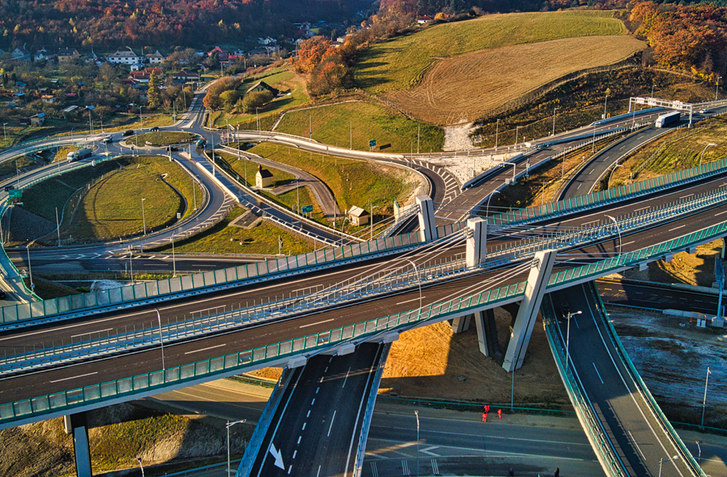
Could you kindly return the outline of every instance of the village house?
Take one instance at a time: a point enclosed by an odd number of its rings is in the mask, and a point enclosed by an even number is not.
[[[78,60],[81,56],[77,49],[73,48],[65,47],[59,49],[57,56],[59,63],[66,63]]]
[[[107,56],[107,62],[114,64],[121,64],[131,66],[137,66],[136,70],[141,63],[141,59],[130,47],[126,50],[118,50],[114,53]]]
[[[147,55],[148,61],[150,65],[161,65],[162,63],[166,58],[166,57],[157,50],[153,54]]]
[[[30,52],[24,47],[17,47],[11,52],[11,56],[12,60],[19,61],[29,61],[31,56]]]
[[[30,117],[30,124],[34,126],[43,126],[45,121],[46,117],[45,113],[42,112]]]
[[[245,94],[249,94],[255,92],[262,92],[267,91],[271,92],[276,97],[280,91],[269,85],[262,80],[261,80],[247,90]]]
[[[229,56],[229,52],[226,50],[217,46],[211,50],[207,52],[207,57],[212,57],[216,54],[219,61],[227,61]]]
[[[40,48],[42,49],[37,50],[33,56],[33,60],[37,62],[43,61],[47,61],[53,57],[45,48]]]

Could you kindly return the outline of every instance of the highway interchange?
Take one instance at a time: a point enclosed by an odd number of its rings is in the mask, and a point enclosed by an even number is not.
[[[286,334],[289,324],[277,323],[266,325],[262,334],[258,326],[251,330],[255,336],[245,336],[246,329],[210,338],[203,342],[181,343],[165,347],[167,367],[185,363],[192,354],[195,361],[253,347],[266,342],[282,341],[286,337],[299,334],[299,329],[305,326],[307,333],[330,329],[332,321],[341,326],[362,321],[367,316],[382,316],[408,309],[407,302],[418,298],[418,292],[408,292],[398,296],[371,302],[365,311],[347,309],[330,311],[297,319],[298,331]],[[97,382],[100,377],[87,362],[50,370],[20,378],[12,378],[12,392],[0,390],[0,401],[6,402],[28,396],[34,396],[67,388],[70,380],[76,386]],[[126,327],[134,323],[153,322],[156,315],[156,310],[119,316],[106,315],[60,325],[50,330],[34,330],[20,332],[3,337],[5,350],[48,341],[42,334],[47,333],[57,339],[98,332],[109,327],[120,329],[113,321],[121,319]],[[678,236],[714,223],[716,214],[712,209],[687,218],[683,217],[671,223],[669,232],[649,230],[633,234],[619,244],[614,239],[595,248],[579,250],[575,260],[584,261],[588,255],[600,258],[604,252],[613,253],[616,246],[621,245],[624,251],[666,239],[670,235]],[[241,292],[213,294],[206,300],[214,300],[214,306],[240,306],[243,301],[258,300],[269,295],[268,290],[274,287],[275,293],[283,294],[293,291],[293,287],[310,288],[325,286],[349,276],[357,270],[345,269],[336,271],[337,275],[333,277],[313,274],[295,281],[273,282],[262,287],[251,287]],[[114,358],[115,370],[104,370],[103,380],[139,374],[145,370],[160,368],[160,354],[157,348]],[[482,276],[471,276],[426,289],[424,304],[436,302],[460,289],[482,280]],[[680,190],[668,196],[652,199],[656,204],[677,199],[685,195],[723,186],[724,177],[706,184],[702,184],[687,192]],[[159,308],[162,318],[168,320],[190,306],[182,299]],[[624,215],[644,206],[642,202],[629,204],[618,210],[609,210],[611,214]],[[472,202],[482,197],[483,190],[473,191],[468,190],[458,197]],[[568,224],[586,223],[597,215],[592,215],[553,224],[560,226]],[[442,197],[444,179],[438,188],[434,183],[433,190]],[[522,276],[512,276],[510,282],[522,280]],[[197,301],[195,307],[204,306]],[[455,249],[451,253],[462,253]],[[533,162],[538,158],[530,156]],[[494,187],[488,182],[487,187]]]

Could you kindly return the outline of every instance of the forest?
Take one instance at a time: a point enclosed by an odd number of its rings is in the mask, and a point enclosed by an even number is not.
[[[229,43],[238,44],[244,39],[263,36],[282,37],[293,37],[298,30],[293,23],[319,20],[341,22],[360,13],[367,15],[373,0],[123,0],[2,0],[0,4],[0,47],[6,50],[25,45],[29,49],[67,47],[95,48],[100,52],[122,46],[194,46]]]

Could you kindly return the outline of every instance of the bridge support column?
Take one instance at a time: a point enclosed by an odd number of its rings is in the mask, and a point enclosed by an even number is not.
[[[433,203],[431,198],[427,196],[416,196],[416,202],[419,207],[418,218],[420,239],[425,242],[429,242],[438,238],[436,228]]]
[[[452,320],[451,325],[452,331],[456,334],[464,332],[468,330],[471,322],[472,315],[468,315],[464,316],[458,317]]]
[[[552,269],[557,252],[553,250],[546,250],[535,254],[525,290],[525,295],[521,303],[506,352],[503,367],[507,372],[512,372],[522,366],[531,335]]]
[[[467,238],[466,245],[466,267],[475,267],[480,265],[485,259],[486,254],[487,232],[487,222],[482,217],[477,217],[467,219],[467,226],[472,230],[472,235]]]
[[[86,417],[86,413],[78,413],[64,416],[64,422],[66,433],[74,435],[73,436],[76,471],[77,477],[92,477],[89,442]]]
[[[474,319],[477,332],[479,349],[481,353],[488,357],[494,358],[498,351],[497,333],[496,324],[494,318],[494,313],[492,309],[481,312],[474,313]]]
[[[720,256],[722,260],[725,260],[725,254],[727,247],[727,237],[723,237],[723,242]]]

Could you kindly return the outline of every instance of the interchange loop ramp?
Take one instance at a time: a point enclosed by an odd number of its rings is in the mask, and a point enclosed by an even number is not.
[[[603,468],[609,476],[649,476],[680,477],[705,475],[661,411],[630,361],[609,321],[594,284],[589,282],[551,293],[545,299],[541,309],[550,346],[560,373],[580,421]]]

